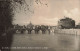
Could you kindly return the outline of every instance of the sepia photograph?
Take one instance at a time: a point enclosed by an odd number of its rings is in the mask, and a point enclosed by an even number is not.
[[[80,51],[80,0],[0,0],[0,51]]]

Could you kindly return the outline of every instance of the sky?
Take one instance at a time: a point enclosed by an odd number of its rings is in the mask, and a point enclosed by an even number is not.
[[[58,20],[64,18],[64,16],[69,17],[76,21],[76,23],[77,25],[80,21],[80,0],[25,0],[24,2],[23,0],[23,5],[21,5],[18,3],[13,2],[12,5],[16,6],[15,7],[13,10],[14,15],[14,19],[13,24],[26,25],[30,23],[30,20],[33,24],[38,25],[43,25],[41,24],[46,25],[51,25],[56,26],[58,24]]]

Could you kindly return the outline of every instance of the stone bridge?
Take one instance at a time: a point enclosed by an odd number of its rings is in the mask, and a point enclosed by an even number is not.
[[[25,33],[23,32],[28,31],[28,34],[31,34],[33,30],[34,31],[36,35],[37,33],[38,35],[39,31],[42,31],[42,35],[43,33],[44,35],[47,30],[49,34],[50,33],[50,29],[46,27],[38,27],[37,26],[33,27],[23,28],[16,28],[14,29],[16,33],[18,31],[21,33]]]

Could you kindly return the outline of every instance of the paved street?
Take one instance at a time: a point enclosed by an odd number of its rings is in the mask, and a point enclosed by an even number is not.
[[[80,37],[75,35],[71,35],[59,34],[53,34],[55,33],[47,34],[40,34],[42,33],[37,34],[31,33],[33,34],[28,34],[26,33],[22,34],[16,33],[18,34],[14,34],[13,39],[12,46],[11,47],[11,51],[80,51],[79,47],[80,49]]]

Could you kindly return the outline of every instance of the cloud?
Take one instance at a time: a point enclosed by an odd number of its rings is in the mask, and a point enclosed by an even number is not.
[[[20,24],[23,25],[29,23],[30,21],[34,24],[40,24],[53,25],[57,25],[57,23],[60,17],[61,18],[65,16],[69,17],[75,20],[77,24],[79,22],[80,16],[80,12],[79,8],[80,10],[79,3],[80,5],[79,0],[60,0],[62,1],[58,0],[43,0],[45,1],[41,0],[36,0],[38,2],[35,2],[35,0],[32,1],[33,0],[26,0],[27,5],[26,9],[29,9],[25,11],[24,11],[25,4],[23,5],[24,7],[21,7],[21,10],[19,10],[19,6],[17,9],[16,7],[16,11],[20,11],[19,12],[15,12],[15,15],[14,16],[16,20],[14,20],[15,25],[16,24]],[[47,3],[48,6],[46,6]]]
[[[80,10],[77,8],[72,8],[74,9],[67,10],[63,10],[64,15],[73,19],[77,22],[75,23],[78,24],[80,20]]]
[[[57,23],[59,19],[60,18],[55,17],[51,18],[40,16],[38,18],[34,17],[33,16],[31,20],[33,24],[40,24],[43,25],[41,24],[46,25],[57,25]]]

